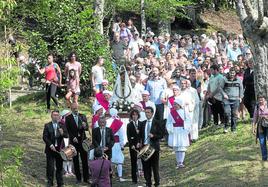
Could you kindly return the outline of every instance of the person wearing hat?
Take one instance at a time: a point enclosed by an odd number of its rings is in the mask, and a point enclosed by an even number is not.
[[[174,107],[174,101],[178,98],[179,98],[181,91],[180,87],[176,85],[173,85],[172,88],[173,94],[172,96],[168,98],[168,105],[169,109],[173,109]]]
[[[104,110],[102,106],[100,105],[95,105],[94,108],[94,114],[92,118],[92,127],[91,125],[92,129],[98,127],[98,121],[99,117],[103,115],[104,114]]]
[[[167,129],[169,136],[168,141],[168,145],[172,147],[176,154],[176,160],[177,164],[176,167],[177,169],[185,167],[184,166],[184,164],[185,152],[190,145],[190,141],[189,136],[191,125],[191,121],[190,117],[188,113],[184,108],[184,103],[182,98],[177,98],[174,102],[174,107],[169,114],[167,121]]]
[[[144,112],[145,108],[150,106],[151,107],[154,109],[154,113],[153,115],[155,114],[155,110],[156,110],[155,104],[151,101],[150,100],[150,93],[146,90],[145,89],[142,93],[142,101],[140,101],[141,107],[142,105],[141,111]],[[141,113],[141,120],[146,120],[145,115],[142,115]]]
[[[125,132],[123,127],[124,125],[120,118],[118,117],[118,113],[117,109],[113,108],[112,107],[109,111],[109,112],[111,116],[108,120],[107,118],[107,127],[111,128],[114,136],[114,142],[115,142],[112,148],[112,157],[111,159],[112,163],[116,165],[117,167],[117,171],[119,179],[120,182],[124,182],[126,180],[121,176],[123,175],[123,171],[124,155],[122,151],[123,149],[124,151],[125,139]]]
[[[93,109],[95,114],[96,111],[94,110],[94,106],[99,105],[100,105],[105,109],[103,110],[108,111],[109,107],[111,103],[110,103],[111,101],[110,100],[113,94],[112,92],[108,90],[104,90],[103,92],[100,92],[95,95],[95,100],[93,104]]]
[[[104,158],[103,152],[101,148],[102,147],[98,147],[94,149],[94,155],[95,159],[91,161],[90,160],[89,167],[91,172],[92,182],[93,184],[97,184],[100,187],[111,187],[110,173],[111,169],[111,161]]]

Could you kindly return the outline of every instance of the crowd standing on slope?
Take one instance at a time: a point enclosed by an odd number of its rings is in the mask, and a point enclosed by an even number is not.
[[[55,110],[51,112],[52,120],[50,125],[54,127],[56,136],[51,135],[52,141],[48,141],[47,137],[46,126],[44,132],[44,140],[47,146],[46,150],[50,150],[47,155],[54,154],[56,160],[60,157],[55,150],[60,151],[60,145],[55,143],[65,137],[64,145],[73,144],[78,154],[73,159],[75,175],[72,173],[72,166],[69,162],[64,163],[65,176],[76,175],[77,183],[81,182],[81,176],[79,166],[79,155],[81,156],[83,171],[83,181],[89,183],[89,170],[93,181],[97,182],[103,186],[112,186],[112,164],[116,166],[116,172],[120,182],[124,182],[123,174],[124,156],[123,151],[128,141],[131,163],[132,182],[136,184],[140,176],[144,176],[147,187],[152,185],[151,176],[153,171],[155,186],[160,186],[159,162],[160,141],[166,141],[175,153],[177,169],[185,168],[184,159],[187,148],[199,138],[199,130],[209,125],[212,121],[213,125],[223,128],[223,133],[237,133],[236,125],[239,119],[246,123],[246,113],[249,112],[250,122],[254,124],[253,129],[260,141],[263,160],[267,160],[266,138],[268,125],[268,120],[266,127],[267,105],[264,96],[258,96],[258,106],[255,101],[253,59],[251,50],[242,34],[226,34],[219,32],[214,32],[209,35],[203,34],[199,36],[187,34],[183,35],[166,33],[157,37],[149,27],[146,35],[141,37],[132,20],[128,20],[127,25],[119,17],[113,27],[113,39],[110,43],[112,53],[114,70],[119,71],[119,66],[124,65],[130,80],[133,97],[128,123],[119,117],[118,110],[113,106],[112,99],[115,93],[107,88],[109,84],[106,77],[104,65],[105,61],[102,57],[98,58],[96,63],[92,68],[91,78],[93,91],[95,95],[95,100],[92,106],[93,115],[89,126],[86,117],[78,112],[78,97],[80,93],[80,83],[79,78],[82,72],[82,66],[77,60],[77,55],[73,51],[69,57],[69,61],[65,67],[64,74],[67,78],[66,102],[71,111],[66,110],[61,113],[64,120],[58,128],[55,115],[58,116],[59,112]],[[50,97],[58,105],[55,88],[61,85],[61,72],[59,68],[54,62],[51,53],[48,57],[48,64],[43,69],[38,68],[40,73],[44,73],[46,78],[47,108],[50,111]],[[149,144],[155,151],[147,161],[137,158],[138,152]],[[87,139],[85,131],[92,131],[91,138],[95,153],[91,151],[87,152],[81,148],[83,141]],[[53,168],[48,167],[48,184],[51,185],[53,181]],[[63,185],[62,180],[57,173],[58,186]],[[51,158],[47,156],[48,166],[51,166]],[[107,160],[103,163],[102,154],[106,155]],[[62,130],[58,134],[56,129],[65,129],[68,131]],[[68,138],[66,139],[64,132],[68,132]],[[97,161],[94,161],[94,153]]]

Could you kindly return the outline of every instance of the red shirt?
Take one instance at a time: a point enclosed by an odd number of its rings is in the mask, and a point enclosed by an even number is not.
[[[45,67],[45,79],[48,81],[55,81],[59,80],[57,78],[56,71],[54,65],[55,64],[52,64]]]

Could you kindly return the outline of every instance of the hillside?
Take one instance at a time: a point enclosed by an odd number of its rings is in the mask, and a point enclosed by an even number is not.
[[[160,168],[161,186],[220,186],[266,186],[268,178],[268,162],[261,162],[259,146],[255,144],[255,139],[252,135],[250,125],[246,124],[244,125],[240,123],[238,127],[238,133],[234,134],[230,133],[226,134],[222,134],[222,128],[209,127],[201,131],[200,139],[190,147],[186,154],[186,168],[179,170],[175,170],[175,156],[171,149],[162,144],[161,149]],[[42,134],[44,123],[48,122],[50,118],[49,114],[45,113],[45,106],[43,100],[39,100],[41,94],[35,94],[22,97],[15,103],[13,109],[6,109],[1,112],[0,117],[3,130],[2,146],[8,149],[17,145],[22,147],[24,152],[22,165],[20,170],[22,174],[24,183],[26,187],[37,186],[45,186],[45,166],[46,164],[44,150],[44,144],[42,140]],[[130,165],[128,150],[124,151],[126,158],[124,176],[130,180]],[[81,107],[81,111],[89,116],[90,106],[85,103]],[[75,178],[65,179],[66,186],[75,186]],[[114,186],[132,186],[130,182],[118,183],[114,177]],[[142,178],[140,185],[144,184]]]
[[[242,33],[242,29],[239,21],[239,17],[237,16],[235,11],[226,10],[222,10],[217,12],[212,10],[206,10],[202,15],[201,13],[201,18],[204,22],[208,24],[208,30],[214,30],[221,31],[229,33],[235,33],[240,34]]]

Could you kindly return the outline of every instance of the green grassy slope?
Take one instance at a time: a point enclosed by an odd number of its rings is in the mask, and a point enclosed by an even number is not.
[[[160,168],[161,186],[206,186],[264,186],[268,186],[268,162],[261,162],[259,145],[255,143],[255,139],[251,133],[251,128],[249,124],[243,124],[239,123],[237,134],[228,133],[223,135],[223,128],[209,127],[201,131],[200,139],[189,148],[186,154],[185,168],[180,170],[175,170],[175,155],[171,149],[162,144],[161,149]],[[42,140],[42,133],[44,124],[50,120],[49,114],[45,113],[45,104],[44,100],[39,100],[40,94],[26,96],[21,98],[16,102],[11,110],[5,109],[0,112],[0,123],[3,124],[4,136],[1,143],[4,147],[9,148],[19,145],[23,147],[24,152],[23,163],[21,170],[24,180],[25,186],[45,186],[45,163],[44,144]],[[128,149],[125,150],[126,161],[124,167],[124,177],[130,179],[130,165]],[[88,103],[83,103],[80,110],[90,118],[90,107]],[[116,177],[113,179],[115,187],[123,186],[132,186],[130,182],[119,183]],[[75,178],[65,178],[65,182],[66,186],[75,186]],[[141,178],[140,185],[144,185],[144,180]]]

